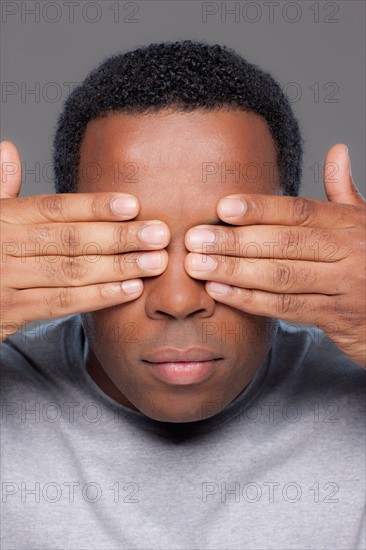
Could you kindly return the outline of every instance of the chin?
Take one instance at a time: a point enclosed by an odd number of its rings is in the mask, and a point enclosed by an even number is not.
[[[139,411],[152,419],[162,422],[179,423],[196,422],[213,416],[219,412],[218,408],[210,406],[214,402],[212,398],[202,399],[197,402],[190,401],[187,397],[181,396],[180,400],[176,396],[171,399],[165,401],[160,399],[155,403],[146,403],[142,406],[138,406]]]

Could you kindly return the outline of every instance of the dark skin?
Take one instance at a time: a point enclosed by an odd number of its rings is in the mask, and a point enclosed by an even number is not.
[[[91,347],[86,368],[98,385],[113,399],[158,420],[176,422],[201,420],[208,403],[213,414],[227,405],[246,387],[267,355],[276,332],[276,319],[315,324],[333,339],[343,353],[364,368],[365,364],[365,202],[352,180],[349,158],[342,143],[332,146],[325,159],[324,186],[329,202],[281,196],[274,143],[265,121],[256,115],[235,111],[181,113],[168,111],[147,115],[114,114],[89,123],[81,149],[78,194],[18,197],[21,186],[20,157],[13,143],[2,142],[1,215],[2,265],[1,292],[1,340],[27,322],[84,312],[83,320]],[[143,358],[150,352],[165,345],[183,349],[195,345],[211,349],[221,360],[206,379],[196,384],[173,384],[160,381]],[[227,167],[256,165],[260,177],[236,177],[219,170],[203,178],[205,162]],[[159,242],[147,243],[138,232],[151,220],[161,220],[163,234]],[[114,212],[110,206],[115,197],[125,198],[134,195],[139,201],[131,211]],[[230,205],[247,205],[244,213],[229,216],[223,206],[228,195]],[[214,230],[214,243],[208,246],[208,232],[193,242],[192,238],[197,229]],[[158,266],[146,268],[140,260],[154,255],[158,251]],[[135,281],[139,287],[130,295],[121,283]],[[95,261],[95,248],[88,252],[89,243],[97,243],[101,254]],[[97,165],[102,169],[99,177],[84,168]],[[216,266],[207,271],[211,259]],[[23,252],[24,243],[31,251]]]
[[[167,268],[161,275],[144,280],[144,292],[140,298],[129,303],[83,315],[87,332],[96,333],[87,363],[88,371],[100,387],[114,399],[155,419],[172,422],[193,421],[202,419],[204,403],[209,403],[215,411],[228,404],[245,388],[268,353],[275,328],[274,320],[261,316],[250,315],[217,302],[207,294],[204,283],[189,276],[183,266],[188,253],[184,240],[187,230],[198,224],[222,224],[216,212],[217,201],[224,195],[246,191],[267,194],[279,193],[277,170],[271,184],[269,171],[262,170],[263,176],[254,183],[236,182],[232,175],[224,184],[220,172],[203,183],[202,166],[205,162],[247,163],[254,162],[263,167],[263,162],[277,164],[274,145],[264,120],[256,116],[237,112],[195,113],[188,114],[176,113],[137,116],[123,114],[93,121],[89,124],[81,149],[81,168],[94,161],[106,168],[98,182],[92,184],[81,176],[78,188],[80,192],[97,192],[105,190],[117,190],[135,195],[141,204],[137,220],[163,220],[168,226],[172,237],[166,249],[169,259]],[[171,386],[156,379],[148,366],[141,361],[148,351],[165,346],[184,348],[204,345],[224,359],[207,380],[197,384]],[[111,184],[107,166],[130,163],[138,166],[138,182]],[[134,323],[136,343],[127,342],[123,324]],[[225,332],[239,325],[240,338],[227,334],[225,342]],[[120,338],[116,340],[116,326],[121,327]],[[211,336],[214,327],[218,327],[217,334]]]

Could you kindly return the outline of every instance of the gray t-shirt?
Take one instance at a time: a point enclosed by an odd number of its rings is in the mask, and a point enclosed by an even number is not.
[[[2,414],[1,432],[2,442],[2,508],[1,546],[3,550],[41,549],[104,550],[127,549],[251,549],[341,549],[365,549],[365,417],[366,371],[345,357],[322,332],[311,327],[299,330],[282,322],[268,357],[245,389],[226,409],[209,418],[214,403],[204,404],[202,421],[180,424],[159,422],[119,404],[105,394],[90,377],[84,366],[88,345],[78,314],[40,326],[29,332],[20,331],[1,344]]]

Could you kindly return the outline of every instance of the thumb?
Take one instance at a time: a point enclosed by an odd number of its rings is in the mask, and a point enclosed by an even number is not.
[[[0,143],[0,198],[15,198],[19,195],[21,187],[21,179],[22,175],[21,170],[21,161],[19,153],[15,145],[9,141],[4,141]]]
[[[329,200],[335,202],[358,206],[365,206],[365,200],[357,188],[352,179],[350,159],[346,145],[342,144],[334,144],[328,151],[325,158],[324,169],[324,186],[326,194]]]

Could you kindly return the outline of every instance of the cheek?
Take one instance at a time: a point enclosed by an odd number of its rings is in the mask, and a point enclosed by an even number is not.
[[[215,317],[202,321],[202,339],[203,343],[214,343],[220,342],[224,346],[229,346],[232,354],[239,353],[241,357],[245,357],[253,356],[258,348],[259,353],[263,345],[272,339],[273,324],[271,319],[246,313],[216,302],[216,308]]]
[[[263,344],[267,342],[271,339],[272,327],[271,319],[263,317],[248,315],[243,325],[242,333],[243,340],[248,346],[252,346],[256,347],[257,344]]]
[[[82,314],[83,325],[87,335],[90,344],[94,351],[99,355],[106,358],[110,357],[118,358],[136,352],[136,348],[144,341],[142,335],[147,334],[146,329],[143,325],[143,306],[138,303],[139,299],[133,302],[112,307],[88,313]]]

